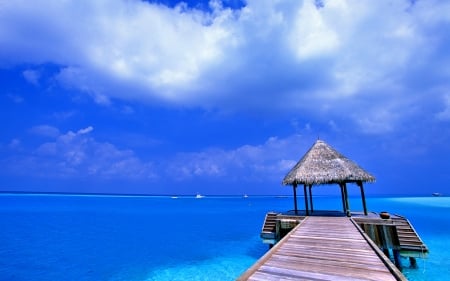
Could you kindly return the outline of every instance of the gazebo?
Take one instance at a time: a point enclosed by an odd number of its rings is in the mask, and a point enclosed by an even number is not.
[[[312,185],[331,184],[338,184],[341,190],[343,209],[347,216],[351,216],[347,190],[347,183],[356,183],[360,188],[363,206],[365,215],[367,215],[367,210],[363,186],[363,182],[374,182],[375,178],[355,163],[344,156],[322,140],[317,140],[313,146],[309,150],[291,170],[282,181],[283,185],[293,185],[295,214],[298,214],[297,203],[297,185],[303,185],[305,202],[305,209],[306,215],[309,215],[308,198],[308,188],[309,190],[309,199],[311,207],[311,212],[313,212],[312,190]]]

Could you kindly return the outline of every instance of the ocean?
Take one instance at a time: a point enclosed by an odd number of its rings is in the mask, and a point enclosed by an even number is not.
[[[125,280],[129,281],[172,280],[234,280],[267,251],[269,247],[261,242],[259,235],[266,211],[284,211],[293,209],[292,197],[259,196],[211,197],[197,199],[193,196],[173,198],[169,196],[110,196],[34,194],[0,194],[0,280],[16,281],[29,280]],[[409,219],[430,250],[428,258],[417,260],[418,268],[410,270],[408,259],[401,260],[404,266],[403,272],[409,280],[448,280],[450,273],[450,197],[367,197],[368,211],[387,211],[405,216]],[[341,210],[341,198],[333,196],[316,196],[314,200],[314,209]],[[359,199],[351,197],[350,202],[352,210],[362,209]],[[301,196],[298,205],[303,206]]]

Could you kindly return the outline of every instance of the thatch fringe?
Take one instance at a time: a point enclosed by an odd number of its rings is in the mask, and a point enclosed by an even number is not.
[[[282,182],[285,185],[304,184],[309,185],[357,182],[374,182],[375,178],[355,163],[347,158],[323,141],[318,139],[316,142],[309,150],[291,170],[285,177]]]

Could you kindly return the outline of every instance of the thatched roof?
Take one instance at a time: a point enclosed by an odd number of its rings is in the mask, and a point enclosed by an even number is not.
[[[344,156],[330,146],[322,140],[317,140],[315,144],[309,150],[284,178],[282,183],[285,185],[302,184],[312,185],[321,184],[344,183],[361,181],[362,182],[374,182],[376,178],[364,170],[355,163]]]

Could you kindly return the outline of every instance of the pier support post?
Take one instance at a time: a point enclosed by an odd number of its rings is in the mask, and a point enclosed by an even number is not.
[[[312,191],[312,186],[310,183],[309,188],[309,193],[310,205],[311,212],[312,214],[314,210],[313,207]]]
[[[346,183],[343,183],[344,188],[345,200],[346,209],[346,213],[348,217],[351,217],[351,213],[349,204],[348,195]]]
[[[347,189],[345,181],[344,183],[340,183],[339,186],[341,187],[341,191],[343,206],[344,213],[349,217],[351,216],[350,208],[349,205]]]
[[[305,208],[306,214],[308,217],[309,213],[308,202],[307,185],[305,184],[304,184],[304,192],[305,204]]]
[[[296,192],[297,188],[297,184],[295,182],[293,185],[294,202],[294,207],[295,215],[298,215],[297,200],[297,196]]]
[[[368,213],[367,210],[365,197],[363,185],[362,181],[358,181],[357,184],[360,188],[360,189],[362,200],[363,207],[364,211],[364,215],[366,215],[367,217]]]
[[[394,262],[398,269],[401,269],[402,268],[400,256],[400,251],[394,249],[393,252]]]
[[[382,248],[383,253],[387,256],[386,257],[390,258],[390,253],[388,248]]]
[[[345,199],[344,199],[345,197],[343,184],[341,183],[339,184],[341,191],[341,195],[343,210],[344,213],[346,213],[347,209],[346,211]]]
[[[417,268],[418,266],[417,267],[417,262],[415,258],[416,257],[409,257],[410,264],[411,268]]]

